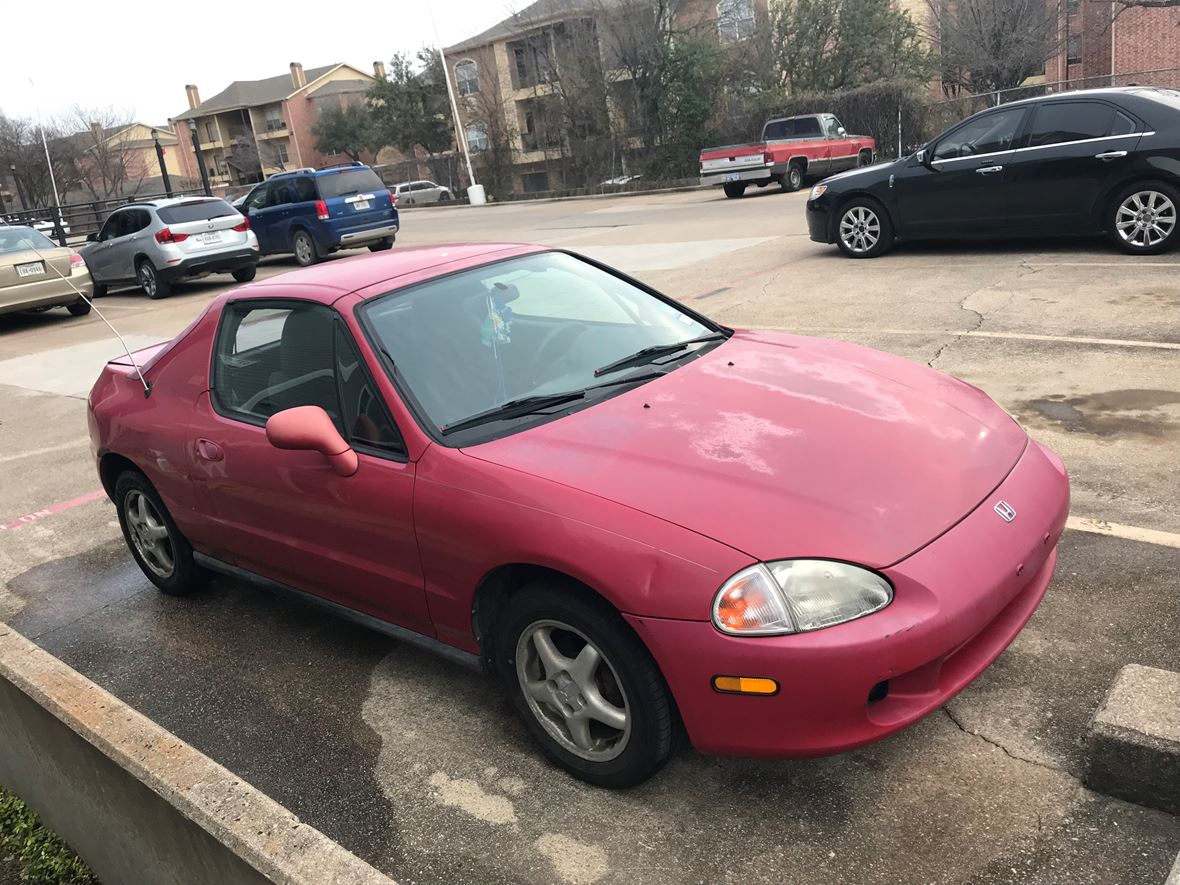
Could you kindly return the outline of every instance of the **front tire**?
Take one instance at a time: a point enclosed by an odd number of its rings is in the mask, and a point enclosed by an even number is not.
[[[747,186],[744,182],[728,182],[723,185],[723,190],[726,197],[732,199],[739,198],[743,196]]]
[[[150,260],[142,259],[137,267],[137,281],[149,298],[154,300],[166,297],[171,291],[171,282],[161,278]]]
[[[73,316],[79,317],[88,315],[91,312],[92,306],[90,302],[84,298],[80,298],[66,306],[68,311]]]
[[[140,471],[128,469],[119,475],[115,484],[114,497],[119,521],[125,541],[133,557],[147,578],[165,594],[180,596],[195,592],[205,584],[206,574],[194,561],[192,547],[178,529],[150,481]]]
[[[804,169],[797,163],[790,165],[782,181],[783,190],[787,192],[796,192],[803,186],[804,180]]]
[[[234,280],[240,283],[245,283],[254,280],[256,276],[256,265],[250,265],[249,267],[241,268],[232,272],[232,276]]]
[[[497,623],[495,651],[498,675],[514,707],[546,755],[578,779],[603,788],[629,788],[649,779],[665,765],[672,752],[675,723],[672,698],[654,659],[619,615],[605,603],[585,597],[576,589],[553,583],[536,583],[516,594]]]
[[[302,267],[311,266],[321,259],[314,240],[308,232],[303,230],[298,230],[292,235],[291,246],[297,263]]]
[[[1180,228],[1180,192],[1170,185],[1157,181],[1137,183],[1120,191],[1113,200],[1106,224],[1114,242],[1126,253],[1139,255],[1161,254],[1175,246]]]
[[[835,232],[837,245],[846,256],[854,258],[872,258],[882,255],[891,247],[893,239],[892,224],[886,211],[880,203],[870,197],[854,197],[839,207]]]

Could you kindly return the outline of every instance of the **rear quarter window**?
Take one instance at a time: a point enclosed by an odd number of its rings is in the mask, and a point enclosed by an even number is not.
[[[236,210],[223,200],[217,199],[210,200],[189,201],[158,209],[157,213],[161,221],[166,224],[179,224],[194,221],[204,220],[238,214]]]
[[[380,178],[370,168],[355,168],[320,175],[316,177],[320,198],[327,199],[364,192],[382,191],[386,189]]]

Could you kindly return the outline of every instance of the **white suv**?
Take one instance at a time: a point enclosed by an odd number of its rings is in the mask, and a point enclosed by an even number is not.
[[[449,188],[431,181],[422,180],[402,183],[395,186],[395,191],[399,205],[416,205],[440,202],[447,202],[453,199],[453,194]]]
[[[230,273],[239,283],[254,279],[259,253],[258,242],[245,217],[222,199],[199,196],[162,199],[133,203],[120,207],[108,217],[99,233],[88,236],[88,242],[79,250],[90,271],[96,295],[103,295],[110,286],[139,284],[150,298],[161,298],[170,293],[173,283],[182,278],[214,273]]]

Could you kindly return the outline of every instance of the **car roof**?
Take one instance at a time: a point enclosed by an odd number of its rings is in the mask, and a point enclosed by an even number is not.
[[[229,202],[220,197],[197,194],[184,196],[134,201],[120,206],[115,210],[137,207],[150,207],[158,209],[193,202],[217,201]]]
[[[1027,98],[1005,103],[998,107],[1005,107],[1027,105],[1038,103],[1068,100],[1075,100],[1079,98],[1109,98],[1133,96],[1160,101],[1163,93],[1171,97],[1180,94],[1173,90],[1160,87],[1142,86],[1125,86],[1123,87],[1108,87],[1065,91]]]
[[[326,174],[333,174],[352,169],[372,169],[365,164],[356,162],[323,167],[319,169],[312,167],[306,167],[290,171],[277,173],[268,177],[266,181],[271,181],[291,177],[305,175],[320,176]]]
[[[330,305],[347,294],[405,277],[414,277],[416,282],[493,262],[506,258],[546,251],[549,247],[531,244],[500,242],[460,243],[401,248],[386,252],[335,260],[278,275],[231,290],[226,297],[232,300],[245,297],[278,298],[287,295]]]

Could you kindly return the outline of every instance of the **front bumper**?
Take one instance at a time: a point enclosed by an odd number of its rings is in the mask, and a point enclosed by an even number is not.
[[[1056,565],[1056,549],[1068,512],[1068,480],[1059,458],[1032,441],[1007,479],[965,519],[924,548],[883,572],[895,586],[895,600],[882,612],[838,626],[793,636],[740,638],[722,634],[709,623],[626,616],[662,668],[694,747],[706,753],[774,757],[805,757],[836,753],[879,740],[909,725],[946,703],[991,664],[1015,638],[1042,600]],[[714,675],[769,677],[779,682],[780,692],[772,697],[719,694],[710,687]],[[1003,499],[1019,514],[1011,524],[1002,520],[992,508]]]
[[[259,256],[257,248],[244,247],[230,251],[191,257],[158,269],[158,273],[161,278],[172,280],[188,276],[212,273],[228,273],[258,264]]]
[[[806,204],[805,213],[810,239],[816,242],[827,244],[834,242],[830,217],[830,201],[825,195],[816,200],[809,200]]]

